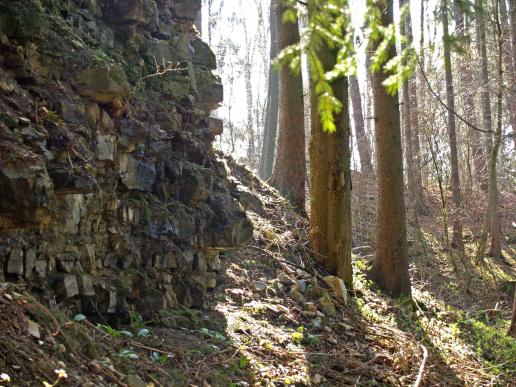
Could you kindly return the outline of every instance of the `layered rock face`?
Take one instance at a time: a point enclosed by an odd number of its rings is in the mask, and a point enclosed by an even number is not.
[[[199,36],[192,24],[200,7],[200,0],[0,0],[0,268],[0,281],[25,281],[32,291],[49,301],[75,305],[85,313],[122,314],[133,308],[146,315],[177,304],[201,307],[206,290],[215,286],[220,251],[240,245],[252,236],[251,224],[232,194],[224,163],[216,159],[211,144],[223,125],[208,115],[222,101],[222,84],[212,72],[216,67],[215,56]]]

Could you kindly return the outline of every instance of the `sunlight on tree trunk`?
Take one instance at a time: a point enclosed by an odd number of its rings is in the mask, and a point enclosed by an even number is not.
[[[331,84],[336,97],[343,102],[343,109],[335,118],[336,132],[330,134],[323,131],[317,107],[317,98],[311,81],[310,103],[312,119],[311,121],[310,162],[311,169],[310,228],[310,240],[317,259],[322,262],[325,267],[330,273],[338,275],[348,287],[352,287],[351,248],[351,181],[349,139],[350,134],[348,104],[347,83],[346,78],[340,78]],[[320,50],[318,55],[326,70],[334,68],[336,52],[323,45]]]
[[[370,274],[381,289],[394,296],[411,295],[411,288],[408,270],[407,237],[403,188],[403,170],[400,119],[397,95],[389,95],[382,83],[388,76],[384,69],[372,74],[372,79],[375,129],[376,133],[376,146],[378,189],[378,203],[376,233],[376,254]],[[382,12],[382,24],[386,26],[393,22],[393,5],[391,1],[386,10],[381,1],[377,3]],[[392,43],[388,50],[389,59],[396,55],[396,48]]]

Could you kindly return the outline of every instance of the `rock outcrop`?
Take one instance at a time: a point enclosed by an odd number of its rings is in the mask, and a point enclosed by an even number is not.
[[[242,244],[252,236],[251,224],[233,195],[224,163],[216,158],[211,144],[223,125],[208,114],[222,101],[222,84],[212,72],[216,67],[215,57],[192,25],[200,6],[200,0],[90,0],[84,1],[0,0],[0,268],[0,280],[24,282],[44,300],[75,306],[86,313],[123,314],[133,308],[148,315],[177,304],[202,307],[206,290],[215,286],[220,251]]]

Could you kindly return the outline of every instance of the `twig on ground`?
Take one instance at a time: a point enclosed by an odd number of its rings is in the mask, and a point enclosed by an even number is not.
[[[424,345],[420,343],[420,345],[423,350],[423,358],[419,368],[419,372],[418,373],[417,378],[414,384],[414,387],[419,387],[422,381],[426,363],[428,356],[428,351]]]

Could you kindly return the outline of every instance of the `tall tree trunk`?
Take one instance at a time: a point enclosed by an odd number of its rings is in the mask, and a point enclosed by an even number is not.
[[[259,170],[259,174],[262,179],[268,179],[272,174],[275,153],[277,128],[278,122],[279,76],[277,71],[272,64],[269,67],[268,88],[266,112],[264,135]],[[270,5],[270,57],[271,63],[278,53],[277,32],[276,0],[271,0]]]
[[[512,81],[512,85],[510,91],[511,96],[510,101],[511,120],[513,144],[516,149],[516,0],[509,0],[509,17],[510,23],[511,41],[511,45],[512,71],[511,77]]]
[[[365,132],[364,118],[363,114],[361,97],[358,79],[354,76],[350,76],[349,81],[354,123],[355,132],[357,140],[358,151],[360,159],[361,170],[367,175],[371,175],[373,171],[371,156],[371,149],[369,140]]]
[[[477,48],[480,60],[480,77],[481,87],[480,92],[481,98],[482,112],[483,130],[488,131],[492,131],[491,103],[490,100],[489,83],[488,62],[486,44],[485,19],[483,4],[483,0],[475,0],[476,36],[477,34]],[[491,153],[492,143],[490,134],[484,134],[485,144],[485,148],[484,155],[488,155]],[[484,173],[482,180],[479,182],[482,190],[487,191],[488,187],[488,177]],[[487,164],[486,156],[482,163]]]
[[[501,24],[497,13],[495,28],[498,48],[497,53],[497,86],[498,90],[497,95],[497,123],[494,135],[494,140],[490,155],[488,167],[489,176],[488,185],[488,202],[485,216],[484,227],[477,253],[477,259],[482,259],[484,254],[489,233],[491,236],[491,241],[490,254],[498,258],[502,257],[500,216],[498,206],[497,169],[496,169],[499,148],[501,144],[502,128],[502,110],[503,88],[503,41]]]
[[[253,89],[251,80],[252,74],[251,74],[254,46],[253,37],[248,35],[247,25],[243,19],[242,24],[244,34],[245,50],[245,54],[243,66],[244,79],[245,83],[246,103],[247,118],[246,121],[246,128],[248,144],[247,149],[247,162],[251,169],[256,169],[256,143],[253,113]]]
[[[513,299],[512,317],[510,327],[508,333],[508,335],[516,338],[516,283],[515,286],[515,293]]]
[[[332,87],[335,97],[342,102],[342,110],[335,118],[336,132],[330,134],[323,131],[317,107],[317,99],[314,82],[310,82],[311,136],[309,149],[310,155],[310,185],[311,189],[310,204],[310,241],[317,258],[330,273],[337,274],[349,288],[352,285],[351,249],[352,245],[351,232],[351,186],[350,153],[349,145],[350,133],[347,86],[347,80],[343,77],[332,82]],[[322,44],[317,55],[327,72],[334,67],[337,52]]]
[[[449,109],[447,113],[447,118],[450,152],[451,176],[453,207],[453,227],[452,246],[463,251],[463,246],[462,221],[461,217],[462,209],[462,197],[460,185],[458,161],[456,133],[455,111],[455,106],[453,80],[451,65],[450,43],[450,39],[448,27],[448,21],[447,0],[441,0],[441,5],[443,32],[444,59],[446,86],[446,93],[447,105]]]
[[[418,224],[418,214],[424,213],[423,192],[420,171],[416,170],[414,150],[414,137],[413,128],[417,126],[417,111],[412,109],[415,104],[417,110],[417,97],[415,90],[415,79],[410,79],[403,84],[402,91],[403,105],[402,103],[403,115],[403,124],[405,136],[405,155],[408,183],[411,202],[410,204],[414,213],[414,219]],[[412,28],[411,21],[410,10],[409,8],[402,22],[402,27],[407,38],[407,44],[409,47],[412,43]],[[409,2],[405,0],[400,0],[400,8]],[[407,46],[402,43],[402,50]]]
[[[400,118],[398,107],[398,95],[389,95],[382,83],[389,75],[383,69],[376,73],[372,74],[372,79],[375,129],[376,133],[376,146],[378,189],[378,203],[376,231],[376,254],[371,271],[371,275],[380,288],[394,296],[405,295],[411,296],[411,288],[408,270],[407,236],[404,198],[403,169]],[[389,26],[393,21],[393,2],[389,2],[386,10],[383,1],[377,1],[376,6],[380,8],[383,26]],[[396,56],[396,45],[389,45],[389,59]]]
[[[476,105],[474,97],[476,91],[470,87],[474,82],[471,66],[472,59],[469,49],[466,54],[460,58],[459,67],[459,77],[461,86],[463,90],[463,95],[464,115],[470,123],[476,124],[476,116],[475,109]],[[468,137],[471,148],[471,156],[473,160],[475,178],[479,183],[484,180],[485,160],[482,144],[477,132],[468,128]],[[456,35],[461,38],[465,38],[466,32],[466,24],[464,12],[461,8],[459,0],[454,0],[454,16],[456,24]]]
[[[410,95],[414,96],[412,103],[412,111],[414,112],[413,129],[413,149],[415,177],[416,192],[418,200],[422,205],[419,209],[419,214],[423,215],[427,213],[427,209],[424,203],[423,178],[420,139],[419,114],[419,109],[417,93],[418,84],[424,100],[424,91],[426,87],[421,75],[416,81],[412,82],[410,89]],[[420,0],[420,51],[421,65],[424,69],[424,46],[425,40],[424,38],[425,0]]]
[[[271,180],[271,184],[290,200],[295,207],[303,213],[305,209],[305,167],[306,169],[304,119],[303,90],[301,74],[294,74],[286,65],[279,70],[279,103],[278,126],[278,139],[276,160]],[[287,8],[282,4],[278,4],[277,8],[278,48],[279,52],[290,45],[299,43],[300,39],[298,23],[283,23],[283,15]]]

